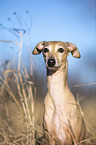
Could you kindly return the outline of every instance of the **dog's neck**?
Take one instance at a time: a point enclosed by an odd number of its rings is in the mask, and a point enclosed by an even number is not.
[[[62,102],[63,95],[67,87],[68,90],[67,80],[68,68],[68,63],[66,60],[66,64],[61,66],[56,72],[51,72],[51,71],[47,69],[47,87],[48,91],[55,102],[57,101],[57,102],[61,100]]]

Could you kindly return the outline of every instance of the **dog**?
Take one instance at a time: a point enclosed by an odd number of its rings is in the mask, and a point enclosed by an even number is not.
[[[45,97],[44,104],[44,129],[45,135],[50,145],[75,145],[79,144],[81,145],[80,141],[84,140],[86,135],[86,129],[83,117],[81,111],[80,113],[80,108],[77,103],[74,96],[70,90],[67,83],[68,65],[67,57],[71,51],[72,56],[78,58],[80,58],[80,54],[78,48],[74,44],[67,42],[56,41],[52,41],[46,42],[48,41],[44,41],[39,43],[38,43],[34,49],[33,51],[33,55],[40,54],[42,51],[45,62],[47,70],[47,93]]]

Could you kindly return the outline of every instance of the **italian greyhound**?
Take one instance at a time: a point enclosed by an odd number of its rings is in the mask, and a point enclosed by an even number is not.
[[[80,58],[80,54],[77,48],[74,44],[68,42],[54,41],[50,41],[48,42],[44,41],[39,43],[38,43],[33,52],[34,55],[39,54],[42,52],[46,64],[47,70],[47,89],[48,89],[47,93],[45,97],[44,104],[45,108],[44,112],[44,129],[45,135],[50,145],[75,145],[79,144],[81,145],[80,141],[84,140],[85,138],[86,130],[84,120],[79,107],[75,99],[68,86],[67,82],[68,64],[67,57],[71,51],[72,56],[78,58]]]

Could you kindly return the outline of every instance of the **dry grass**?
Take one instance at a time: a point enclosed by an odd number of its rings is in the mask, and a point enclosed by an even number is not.
[[[34,145],[36,141],[35,138],[35,127],[34,108],[34,103],[32,87],[33,83],[34,82],[28,81],[29,76],[26,71],[22,70],[22,73],[14,71],[10,70],[7,71],[4,71],[3,76],[0,76],[1,82],[0,81],[1,86],[0,91],[0,116],[2,116],[2,119],[0,119],[0,144],[25,144],[27,145],[32,144]],[[14,82],[14,87],[17,91],[17,96],[14,95],[14,90],[12,90],[11,86]],[[23,77],[25,78],[22,78],[22,75],[23,73]],[[9,74],[10,72],[10,76]],[[12,81],[12,84],[11,83]]]
[[[21,29],[14,28],[10,30],[10,29],[2,25],[1,24],[2,29],[6,29],[9,33],[10,31],[16,36],[17,36],[19,41],[4,40],[0,40],[1,43],[13,43],[18,46],[17,47],[19,50],[18,60],[18,64],[17,68],[13,69],[12,65],[16,66],[14,60],[13,60],[14,65],[9,63],[11,62],[6,61],[4,65],[0,64],[0,73],[1,71],[0,78],[0,128],[0,144],[5,145],[14,145],[12,144],[21,145],[19,144],[24,145],[22,144],[30,145],[41,144],[41,141],[37,139],[43,136],[43,129],[42,125],[43,115],[43,101],[36,98],[36,89],[35,83],[33,83],[34,78],[33,71],[33,64],[31,51],[29,45],[28,48],[30,56],[30,63],[31,61],[30,67],[30,73],[28,73],[29,70],[26,69],[26,67],[22,66],[21,61],[22,50],[23,44],[23,36],[26,32],[26,30],[21,28]],[[30,17],[30,21],[29,28],[28,28],[27,24],[25,24],[27,28],[29,34],[31,27],[31,17],[28,11],[26,11],[27,15]],[[14,13],[13,13],[20,25],[21,27],[21,21],[15,11]],[[11,18],[7,19],[11,22]],[[13,58],[14,59],[14,55]]]
[[[37,141],[36,139],[36,135],[35,133],[37,132],[36,128],[37,128],[35,120],[34,101],[36,97],[36,88],[31,80],[29,75],[26,69],[22,66],[21,65],[21,58],[23,41],[23,34],[18,31],[19,36],[20,38],[20,42],[16,42],[8,40],[1,40],[1,42],[10,43],[14,43],[18,45],[19,47],[19,51],[18,66],[17,70],[14,70],[10,69],[11,67],[8,63],[5,71],[2,66],[1,64],[1,71],[2,73],[0,75],[0,117],[1,115],[0,122],[0,144],[5,145],[14,144],[19,145],[17,144],[35,145]],[[32,64],[31,64],[30,72],[32,77]],[[32,57],[31,59],[31,63],[32,63]],[[39,134],[42,136],[42,133]]]
[[[1,86],[0,91],[0,116],[2,116],[2,119],[0,119],[0,144],[20,144],[20,143],[25,144],[27,145],[32,144],[34,145],[36,141],[35,140],[35,127],[34,108],[34,104],[33,91],[32,89],[33,83],[32,81],[28,81],[29,77],[29,76],[25,67],[21,71],[20,68],[21,61],[22,45],[22,35],[20,32],[20,43],[16,43],[19,44],[20,48],[19,54],[18,69],[17,71],[11,70],[8,68],[4,71],[2,67],[2,73],[0,76],[0,82]],[[18,130],[20,133],[20,129],[22,134],[18,134]],[[14,92],[16,92],[17,95],[14,94]],[[8,42],[10,41],[6,41],[4,42]],[[12,86],[13,84],[13,88],[12,90]],[[16,128],[16,133],[15,131]],[[17,136],[16,134],[17,131]],[[16,118],[15,116],[16,114]],[[15,91],[14,90],[15,88]],[[22,122],[23,121],[25,122]]]

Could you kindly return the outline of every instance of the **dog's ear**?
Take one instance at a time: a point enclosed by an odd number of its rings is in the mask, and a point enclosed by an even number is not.
[[[72,56],[78,58],[80,58],[81,57],[78,49],[75,44],[74,44],[67,42],[65,43],[67,47],[69,52],[71,52]]]
[[[44,41],[39,43],[38,43],[34,49],[32,53],[33,54],[35,55],[40,54],[43,49],[43,48],[46,43],[46,41]]]

